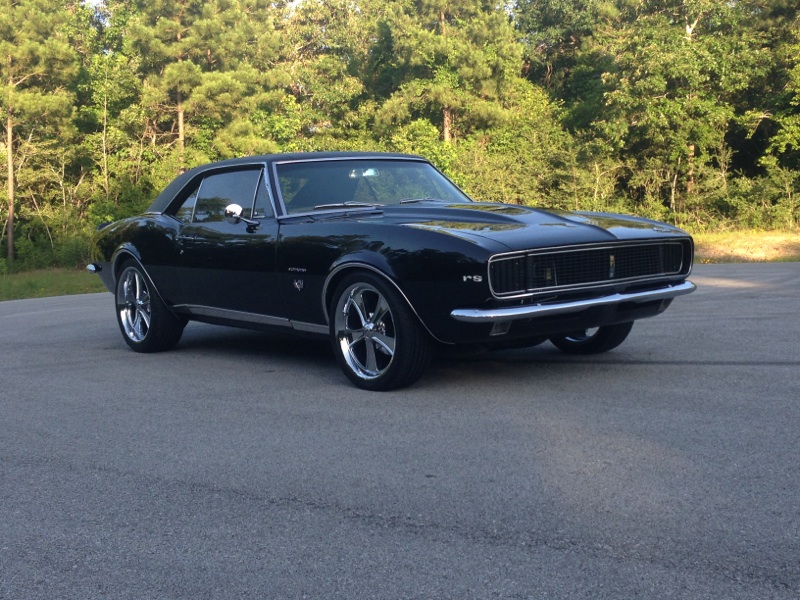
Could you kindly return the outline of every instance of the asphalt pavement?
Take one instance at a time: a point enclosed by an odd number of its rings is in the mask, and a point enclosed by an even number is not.
[[[571,599],[579,598],[798,599],[800,587],[800,264],[697,265],[693,277],[699,291],[676,300],[664,315],[636,323],[628,340],[615,351],[597,357],[567,357],[548,343],[534,349],[441,357],[417,385],[394,393],[357,391],[341,374],[327,344],[191,323],[176,351],[144,356],[128,350],[116,326],[111,293],[0,303],[0,598],[7,600],[316,598]]]

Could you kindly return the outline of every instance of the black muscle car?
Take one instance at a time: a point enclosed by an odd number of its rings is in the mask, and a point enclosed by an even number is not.
[[[344,373],[355,385],[368,390],[389,390],[409,385],[421,376],[436,345],[477,345],[502,348],[534,346],[548,339],[564,352],[585,354],[609,351],[625,340],[635,320],[661,314],[675,297],[694,291],[695,286],[687,280],[693,262],[693,241],[688,234],[672,226],[635,217],[595,213],[547,211],[522,206],[474,202],[425,159],[415,156],[378,153],[301,153],[258,156],[223,161],[192,169],[172,181],[144,214],[103,226],[97,238],[97,260],[86,268],[98,274],[115,297],[116,316],[125,341],[136,352],[157,352],[175,347],[188,320],[261,329],[277,329],[328,336]]]

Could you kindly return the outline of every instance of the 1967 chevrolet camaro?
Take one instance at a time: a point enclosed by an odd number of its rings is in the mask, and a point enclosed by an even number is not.
[[[547,211],[522,206],[474,202],[425,159],[415,156],[378,153],[308,153],[256,156],[213,163],[187,171],[167,186],[144,214],[103,226],[97,238],[97,260],[89,265],[114,295],[117,319],[125,341],[136,352],[157,352],[175,347],[188,320],[260,329],[276,329],[328,336],[342,370],[355,385],[368,390],[388,390],[410,385],[423,374],[435,345],[475,345],[503,348],[534,346],[548,339],[564,352],[581,354],[600,353],[616,347],[626,338],[635,320],[663,313],[674,298],[696,289],[688,279],[693,259],[693,241],[688,234],[672,226],[635,217],[598,213]]]

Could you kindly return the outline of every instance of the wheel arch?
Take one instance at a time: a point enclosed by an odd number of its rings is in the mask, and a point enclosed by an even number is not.
[[[129,242],[119,247],[115,252],[110,264],[113,275],[115,290],[123,265],[129,260],[134,261],[141,270],[147,280],[148,284],[160,300],[173,316],[178,316],[170,305],[161,294],[152,277],[143,263],[141,256],[137,248]]]
[[[352,260],[334,265],[327,277],[323,286],[321,301],[323,305],[323,312],[327,324],[330,324],[330,307],[333,295],[342,280],[349,275],[361,271],[370,273],[379,277],[386,283],[396,290],[423,328],[432,339],[440,342],[424,321],[404,291],[394,278],[376,265],[360,260]]]
[[[112,271],[114,276],[114,282],[116,283],[121,270],[122,265],[129,259],[133,259],[143,271],[152,285],[152,280],[142,262],[141,256],[136,247],[129,243],[125,243],[118,248],[114,253],[111,262]]]

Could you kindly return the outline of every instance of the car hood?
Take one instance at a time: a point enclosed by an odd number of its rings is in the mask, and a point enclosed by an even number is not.
[[[482,244],[489,239],[504,246],[509,250],[518,250],[593,243],[660,238],[671,235],[686,236],[684,231],[666,224],[641,218],[605,213],[575,212],[537,209],[523,206],[478,202],[469,204],[450,204],[422,203],[411,206],[386,207],[384,217],[405,226],[424,229]]]

